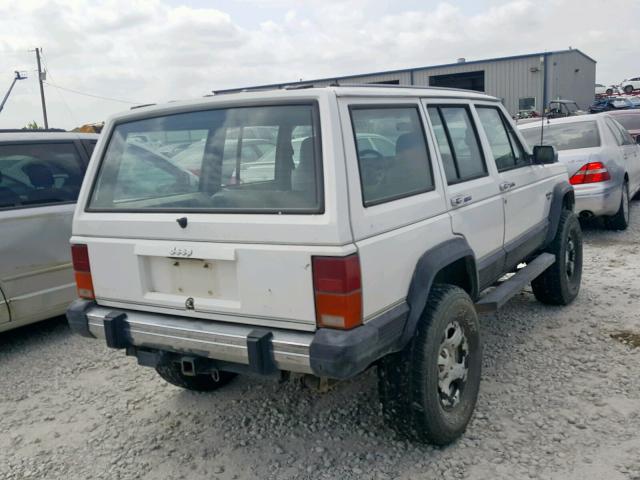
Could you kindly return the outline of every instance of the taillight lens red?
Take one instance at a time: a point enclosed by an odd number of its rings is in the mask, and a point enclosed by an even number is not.
[[[610,179],[610,174],[602,162],[591,162],[582,166],[570,179],[570,183],[573,185],[602,182],[606,181]]]
[[[358,254],[345,257],[312,257],[314,291],[316,310],[316,319],[318,327],[342,329],[350,329],[362,324],[362,297],[360,264]]]
[[[93,287],[87,244],[73,244],[71,247],[72,261],[78,296],[81,298],[91,299],[95,299],[95,295]]]

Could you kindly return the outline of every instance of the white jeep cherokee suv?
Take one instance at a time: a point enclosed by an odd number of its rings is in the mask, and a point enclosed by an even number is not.
[[[574,193],[552,147],[537,147],[532,155],[497,98],[467,91],[423,88],[353,87],[291,89],[222,95],[196,101],[143,108],[110,119],[90,163],[74,217],[72,247],[79,296],[66,313],[74,333],[105,339],[108,346],[125,350],[173,384],[194,390],[216,390],[239,373],[270,375],[291,372],[345,380],[376,364],[383,412],[393,426],[414,439],[446,445],[464,432],[479,394],[481,347],[477,311],[492,311],[531,281],[535,297],[547,304],[569,304],[580,288],[582,260],[581,230],[573,211]],[[187,171],[159,152],[170,143],[201,143],[201,167]],[[243,155],[243,145],[260,138],[273,144],[261,158]],[[482,293],[512,271],[517,273],[482,297]],[[364,145],[358,138],[378,139]]]

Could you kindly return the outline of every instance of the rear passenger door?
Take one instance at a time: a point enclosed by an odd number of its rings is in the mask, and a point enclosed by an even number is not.
[[[454,233],[464,236],[475,253],[481,289],[491,283],[502,273],[504,261],[503,239],[504,235],[504,213],[495,168],[485,158],[482,148],[473,112],[467,102],[458,102],[429,100],[424,102],[428,113],[434,142],[437,146],[442,179],[446,184],[446,198]]]
[[[639,147],[625,128],[612,118],[605,118],[605,121],[612,130],[620,146],[621,154],[626,170],[629,176],[629,189],[630,197],[636,193],[640,187],[640,160],[638,151]]]
[[[69,243],[74,206],[86,168],[87,156],[80,144],[72,141],[57,142],[20,142],[0,144],[0,258],[0,286],[8,303],[12,321],[26,323],[61,314],[76,295],[71,267]]]
[[[359,252],[362,274],[363,314],[366,321],[404,301],[418,260],[424,252],[451,238],[451,228],[446,206],[444,189],[434,156],[433,144],[425,137],[425,119],[418,98],[376,98],[374,103],[371,99],[342,97],[339,104],[343,134],[343,141],[349,189],[349,205],[353,237]],[[376,139],[368,143],[361,139]]]
[[[547,231],[549,211],[555,182],[553,166],[532,164],[530,155],[526,152],[520,139],[501,108],[494,104],[490,105],[476,104],[475,106],[481,126],[482,137],[486,150],[491,156],[491,161],[498,170],[500,190],[503,198],[505,217],[504,246],[507,256],[506,267],[511,268],[528,254],[537,249],[544,240]]]

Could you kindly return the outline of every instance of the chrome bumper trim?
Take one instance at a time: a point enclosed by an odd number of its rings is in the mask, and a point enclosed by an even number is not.
[[[206,320],[197,320],[128,310],[126,310],[125,333],[130,344],[137,347],[143,347],[196,355],[216,360],[248,365],[249,361],[247,342],[248,335],[260,327],[250,326],[242,326]],[[273,335],[269,345],[276,368],[283,370],[304,373],[312,373],[309,351],[314,335],[310,333],[268,328]],[[86,312],[89,331],[96,338],[105,338],[104,319],[113,309],[95,305]]]

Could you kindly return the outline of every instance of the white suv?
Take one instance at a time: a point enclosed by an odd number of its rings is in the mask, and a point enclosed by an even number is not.
[[[624,91],[624,93],[629,94],[636,90],[640,90],[640,77],[633,77],[635,78],[627,79],[623,80],[620,85],[620,89]]]
[[[188,389],[215,390],[239,373],[273,374],[291,372],[345,380],[377,364],[383,410],[392,425],[411,437],[439,444],[450,443],[464,431],[475,405],[480,382],[481,350],[477,310],[495,310],[531,280],[536,298],[548,304],[567,304],[577,297],[582,263],[581,230],[573,212],[574,192],[552,147],[537,147],[532,156],[498,99],[474,92],[441,89],[355,86],[311,89],[290,89],[223,95],[191,102],[139,109],[110,119],[91,162],[74,217],[72,245],[79,296],[67,313],[71,328],[81,336],[105,338],[108,345],[136,356],[140,364],[154,367],[166,381]],[[202,167],[188,172],[153,151],[163,142],[203,141]],[[243,142],[255,142],[256,135],[271,139],[274,150],[259,162],[242,160]],[[487,295],[480,294],[509,272],[518,272]],[[377,138],[384,149],[355,140],[363,138]]]

